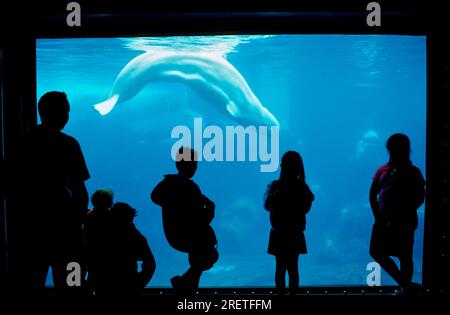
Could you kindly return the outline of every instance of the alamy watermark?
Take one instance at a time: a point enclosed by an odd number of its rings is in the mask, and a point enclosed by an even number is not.
[[[370,271],[366,278],[366,282],[367,286],[371,287],[376,286],[381,286],[381,266],[376,262],[371,262],[367,264],[366,271]]]
[[[66,283],[68,287],[80,287],[82,282],[81,276],[82,278],[81,265],[77,262],[71,262],[66,265],[66,270],[68,273],[66,279]]]
[[[366,21],[367,25],[371,27],[376,26],[381,26],[381,7],[379,3],[377,2],[369,2],[366,8],[367,11],[371,11],[368,15],[366,19]]]
[[[77,26],[77,27],[81,26],[81,7],[79,3],[77,2],[71,2],[67,4],[66,9],[66,10],[71,12],[66,16],[66,22],[69,27],[72,27]]]
[[[171,138],[178,140],[172,145],[171,154],[172,158],[175,162],[178,155],[178,159],[190,159],[190,155],[184,156],[177,154],[180,147],[190,147],[197,151],[198,155],[197,160],[210,162],[215,161],[239,162],[250,161],[260,161],[260,172],[273,172],[277,171],[279,164],[279,126],[243,126],[239,125],[235,126],[225,126],[225,128],[215,125],[209,125],[203,128],[203,122],[202,118],[194,118],[194,124],[193,131],[187,126],[183,125],[179,125],[173,128],[171,134]]]

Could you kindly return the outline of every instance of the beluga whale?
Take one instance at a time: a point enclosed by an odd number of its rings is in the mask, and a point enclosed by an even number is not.
[[[278,120],[267,108],[263,106],[246,81],[236,68],[223,57],[212,53],[204,53],[173,52],[169,51],[155,53],[147,52],[140,55],[131,60],[120,72],[115,80],[108,99],[93,106],[102,115],[106,115],[112,111],[115,106],[131,99],[139,93],[143,88],[152,83],[161,82],[173,82],[187,85],[209,104],[238,122],[244,124],[275,126],[279,126]]]

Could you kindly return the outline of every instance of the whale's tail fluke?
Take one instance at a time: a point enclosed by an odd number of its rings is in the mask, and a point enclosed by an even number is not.
[[[113,109],[117,102],[119,97],[116,95],[112,96],[112,97],[101,103],[94,105],[95,110],[96,110],[103,116],[107,114]]]

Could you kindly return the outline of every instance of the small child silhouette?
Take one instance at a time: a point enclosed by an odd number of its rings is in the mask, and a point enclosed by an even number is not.
[[[268,187],[265,196],[265,201],[264,208],[270,212],[270,219],[272,227],[269,240],[268,253],[276,257],[276,266],[275,281],[276,287],[282,294],[285,289],[285,276],[287,271],[289,275],[289,290],[294,294],[299,285],[298,259],[300,254],[305,254],[307,251],[304,232],[306,225],[306,214],[310,210],[314,197],[305,181],[305,174],[302,159],[299,153],[292,151],[288,151],[282,156],[280,178],[272,182]]]
[[[102,275],[101,270],[104,264],[104,260],[103,255],[105,255],[104,250],[107,248],[108,238],[109,211],[113,204],[113,192],[107,188],[102,188],[95,191],[91,197],[92,209],[88,211],[83,226],[83,230],[86,260],[88,271],[88,276],[87,281],[90,288],[95,291],[99,281],[102,282],[102,280],[98,278]]]
[[[152,252],[149,247],[146,239],[139,231],[133,223],[134,218],[137,214],[136,210],[126,203],[117,202],[105,214],[105,221],[102,225],[102,235],[98,235],[98,239],[88,238],[88,248],[93,247],[97,251],[88,262],[88,267],[89,279],[92,276],[90,283],[95,293],[99,296],[108,296],[112,295],[125,296],[135,295],[140,293],[151,279],[156,269],[156,263]],[[138,262],[142,262],[140,272],[138,266]],[[110,200],[107,193],[104,201]],[[90,244],[95,241],[99,243]]]

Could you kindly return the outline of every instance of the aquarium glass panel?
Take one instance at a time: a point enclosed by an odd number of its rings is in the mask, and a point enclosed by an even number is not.
[[[297,150],[303,158],[307,182],[315,196],[305,230],[308,252],[299,259],[300,285],[366,285],[368,264],[372,262],[368,249],[373,221],[368,194],[374,172],[389,159],[384,143],[391,134],[401,132],[409,135],[412,145],[411,161],[425,174],[426,121],[426,38],[421,36],[363,35],[238,35],[234,36],[195,36],[120,38],[38,39],[36,51],[37,69],[37,98],[50,90],[65,91],[71,104],[70,121],[63,131],[79,140],[92,177],[86,183],[90,194],[102,186],[114,190],[115,201],[127,202],[139,211],[134,223],[146,238],[156,258],[157,270],[148,287],[170,287],[170,278],[185,271],[188,266],[187,255],[170,248],[163,231],[161,209],[148,198],[153,188],[165,175],[176,172],[171,150],[180,144],[180,130],[190,130],[191,143],[200,153],[201,160],[194,178],[204,194],[216,203],[216,212],[212,225],[217,235],[220,258],[212,269],[204,273],[200,285],[204,287],[265,287],[274,285],[275,258],[267,253],[270,228],[269,213],[262,207],[267,184],[279,177],[280,156],[287,150]],[[414,281],[422,282],[423,227],[424,214],[423,206],[418,210],[419,226],[415,235],[414,259],[415,263]],[[232,145],[226,129],[237,126],[245,128],[243,152],[238,152],[238,138]],[[395,284],[383,271],[380,279],[383,285]],[[213,143],[217,154],[211,158]]]

